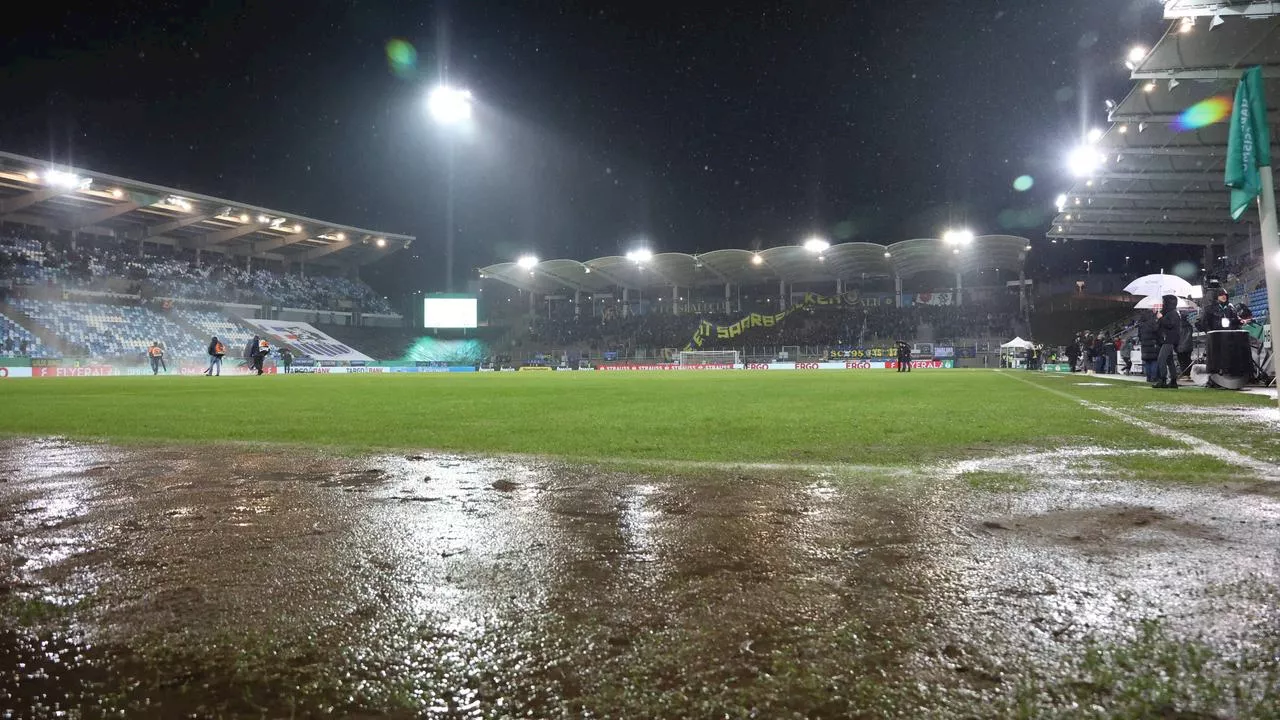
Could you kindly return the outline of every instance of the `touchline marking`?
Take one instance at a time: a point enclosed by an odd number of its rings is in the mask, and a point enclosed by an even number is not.
[[[1273,481],[1280,477],[1280,467],[1246,455],[1232,451],[1189,434],[1178,431],[1128,415],[1113,408],[1088,401],[1065,392],[1041,385],[1012,374],[1002,373],[1008,377],[1044,391],[1078,403],[1087,408],[1137,426],[1152,434],[1174,440],[1190,447],[1203,454],[1209,455],[1225,462],[1248,468],[1259,474],[1264,480]]]

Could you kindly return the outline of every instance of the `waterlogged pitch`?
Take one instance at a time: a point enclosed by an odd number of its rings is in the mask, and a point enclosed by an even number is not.
[[[1079,717],[1086,707],[1108,717],[1273,717],[1278,698],[1280,497],[1280,416],[1266,398],[1196,390],[1161,392],[1126,382],[1012,372],[946,370],[930,372],[515,373],[441,376],[52,379],[0,384],[0,534],[0,717],[86,716],[667,717]]]

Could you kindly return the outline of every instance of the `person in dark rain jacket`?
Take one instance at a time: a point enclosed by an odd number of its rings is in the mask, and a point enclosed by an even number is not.
[[[1173,295],[1164,295],[1162,307],[1158,315],[1157,327],[1159,335],[1160,347],[1157,359],[1157,381],[1151,386],[1158,389],[1163,388],[1176,389],[1179,372],[1177,357],[1177,348],[1181,342],[1182,324],[1182,317],[1177,308],[1178,299]]]
[[[1138,328],[1138,339],[1145,376],[1148,383],[1157,383],[1157,361],[1160,345],[1156,316],[1152,314],[1151,316],[1143,320]]]

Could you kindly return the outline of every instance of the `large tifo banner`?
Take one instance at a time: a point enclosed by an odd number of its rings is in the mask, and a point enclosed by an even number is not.
[[[893,305],[893,297],[863,297],[856,290],[836,296],[824,296],[813,293],[806,293],[803,300],[781,312],[772,314],[753,313],[730,325],[718,325],[705,320],[701,322],[692,339],[685,349],[692,350],[702,347],[706,340],[712,337],[723,339],[734,338],[753,327],[773,327],[795,312],[819,306],[843,305],[850,306],[868,306]]]
[[[263,333],[273,345],[287,345],[316,359],[350,361],[373,361],[370,357],[320,331],[307,323],[294,321],[247,319],[245,322]],[[239,348],[232,348],[238,354]]]

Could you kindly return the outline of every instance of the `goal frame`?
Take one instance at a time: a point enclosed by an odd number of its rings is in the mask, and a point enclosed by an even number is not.
[[[681,367],[700,366],[722,366],[727,365],[733,367],[742,366],[741,353],[737,350],[713,350],[697,351],[681,350],[678,355],[678,360]]]

